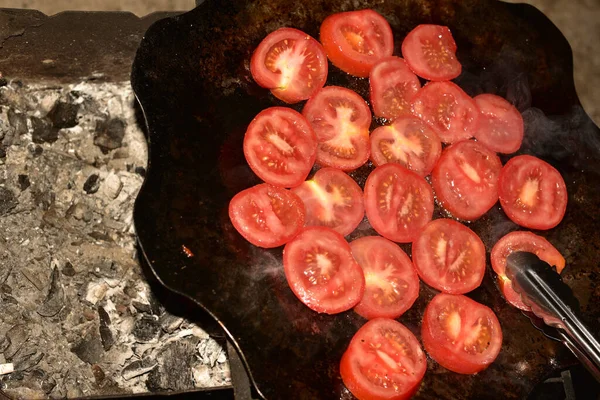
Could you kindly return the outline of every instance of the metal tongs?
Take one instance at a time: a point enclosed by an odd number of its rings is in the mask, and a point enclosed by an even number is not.
[[[526,252],[515,252],[507,257],[506,275],[512,282],[512,287],[521,297],[524,303],[530,307],[532,312],[524,312],[531,320],[534,326],[540,330],[547,336],[565,344],[588,370],[599,383],[600,381],[600,344],[579,317],[579,304],[572,291],[562,280],[559,274],[555,272],[550,265],[540,259],[534,254]]]

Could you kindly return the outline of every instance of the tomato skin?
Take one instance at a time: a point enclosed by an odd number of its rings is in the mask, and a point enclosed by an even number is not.
[[[502,97],[491,94],[482,94],[475,97],[474,99],[481,113],[479,120],[478,128],[474,134],[475,138],[491,150],[501,153],[508,154],[516,152],[521,146],[524,133],[524,124],[522,116],[514,106]]]
[[[419,279],[414,266],[407,254],[396,244],[382,237],[376,236],[366,236],[355,240],[350,243],[353,256],[364,271],[366,283],[365,292],[360,302],[355,306],[354,311],[366,319],[383,318],[389,318],[394,319],[399,317],[413,305],[419,294]]]
[[[567,192],[565,183],[559,172],[549,164],[539,158],[527,155],[512,157],[503,167],[499,177],[499,197],[502,208],[506,214],[512,221],[521,226],[532,229],[545,230],[553,228],[561,222],[566,211],[567,203]]]
[[[422,89],[418,91],[413,100],[412,106],[413,114],[425,121],[436,131],[442,142],[450,144],[473,137],[478,127],[480,112],[474,100],[457,85],[448,81],[441,82],[428,82]]]
[[[303,182],[312,168],[317,154],[317,138],[312,128],[306,119],[299,113],[289,108],[283,107],[270,107],[260,112],[250,123],[244,137],[243,148],[245,157],[252,171],[260,178],[267,183],[284,187],[295,187]],[[275,163],[274,167],[268,163]],[[283,160],[285,165],[281,165]]]
[[[370,135],[371,159],[376,166],[380,166],[390,162],[394,162],[399,164],[423,177],[427,176],[434,167],[441,154],[441,143],[439,137],[427,124],[414,116],[399,117],[389,125],[377,127]]]
[[[320,40],[330,61],[343,71],[358,77],[367,77],[374,64],[381,58],[392,55],[394,47],[392,30],[385,18],[373,10],[366,9],[364,10],[344,12],[330,15],[322,22],[320,29]],[[349,42],[342,29],[348,29],[354,31],[349,33],[356,41],[360,31],[368,37],[361,37],[354,46]],[[354,47],[369,45],[368,50],[357,51]],[[373,32],[373,27],[377,28],[377,32]],[[371,50],[373,54],[368,54]]]
[[[411,115],[411,102],[421,86],[419,79],[409,68],[404,60],[399,57],[392,56],[383,58],[376,63],[371,70],[369,76],[370,98],[374,113],[377,117],[381,117],[391,121],[396,118]]]
[[[424,226],[431,220],[433,213],[433,195],[430,185],[420,176],[396,163],[388,163],[373,170],[367,179],[364,190],[365,200],[365,210],[372,227],[381,235],[395,242],[405,243],[412,242],[420,230]],[[379,195],[386,190],[386,209],[382,215]]]
[[[421,334],[424,347],[428,354],[439,364],[451,371],[462,374],[474,374],[487,368],[497,357],[501,349],[503,337],[500,323],[492,310],[483,304],[478,303],[463,295],[455,295],[440,293],[434,297],[425,309],[422,325]],[[477,352],[476,346],[481,342],[465,343],[472,331],[465,332],[465,329],[471,328],[480,318],[486,323],[488,331],[480,330],[480,334],[490,334],[488,338],[482,343],[487,342],[487,347],[477,354],[470,353],[463,350],[467,347]],[[453,323],[452,319],[446,316],[451,314],[455,311],[460,318],[455,324],[460,326],[454,327],[457,337],[453,339],[439,326],[450,319],[449,324]],[[450,312],[446,307],[454,307]]]
[[[485,273],[486,257],[485,246],[475,232],[458,222],[450,219],[437,219],[428,223],[423,229],[413,243],[412,250],[412,259],[420,278],[428,285],[445,293],[454,294],[463,294],[471,291],[480,286]],[[444,267],[440,267],[436,262],[436,252],[442,240],[443,246]],[[447,266],[448,262],[454,264],[460,260],[468,264],[461,269],[454,271]],[[437,237],[436,244],[431,242]]]
[[[419,388],[427,367],[426,357],[416,337],[403,325],[395,320],[384,318],[377,318],[369,321],[358,330],[352,339],[340,362],[340,374],[345,385],[358,400],[402,400],[409,399]],[[400,358],[401,366],[405,366],[406,374],[390,371],[382,360],[373,355],[382,348],[389,357],[388,361],[396,361],[395,358]],[[371,369],[381,372],[381,378],[388,380],[388,387],[374,384],[363,372],[363,371]],[[388,353],[390,341],[395,343],[394,350]],[[406,355],[402,355],[398,349],[405,349]],[[376,344],[382,344],[374,350]],[[397,389],[393,388],[395,383]]]
[[[314,95],[305,105],[302,112],[314,130],[318,141],[318,147],[315,161],[321,166],[337,168],[346,171],[352,171],[363,165],[368,159],[370,154],[369,137],[369,127],[371,123],[371,112],[365,100],[355,92],[349,89],[337,86],[326,86]]]
[[[361,269],[352,256],[350,246],[338,232],[326,227],[306,227],[290,241],[286,245],[283,251],[283,263],[285,275],[291,290],[301,302],[317,313],[336,314],[353,308],[362,298],[365,288],[365,279]],[[310,261],[310,267],[305,265]]]
[[[321,168],[311,179],[292,189],[304,202],[306,210],[306,226],[327,226],[345,236],[349,235],[359,224],[364,217],[364,203],[362,190],[352,178],[339,169],[331,168]],[[329,214],[333,220],[325,220]]]
[[[300,30],[284,27],[272,32],[265,37],[253,53],[250,64],[250,71],[255,81],[261,86],[270,90],[274,96],[287,103],[292,104],[309,98],[325,84],[328,73],[328,66],[326,54],[321,44],[315,39]],[[285,40],[292,41],[293,44],[297,43],[302,49],[292,47],[286,49],[292,62],[298,64],[299,58],[308,52],[310,58],[307,62],[305,57],[298,67],[301,71],[281,71],[281,67],[272,62],[277,60],[277,56],[287,52],[280,47]],[[286,68],[289,63],[285,63]]]
[[[498,178],[501,172],[502,166],[501,162],[497,155],[481,144],[470,140],[466,140],[454,144],[445,149],[432,172],[432,186],[441,205],[455,217],[464,220],[471,221],[479,218],[487,212],[498,200]]]
[[[455,54],[457,49],[456,44],[448,27],[436,25],[424,24],[418,26],[408,33],[402,44],[402,54],[411,70],[417,75],[425,79],[432,81],[447,81],[458,77],[462,71],[462,67]],[[439,56],[434,60],[425,60],[425,58]],[[427,49],[423,48],[427,45]]]
[[[557,273],[561,273],[565,266],[565,260],[559,251],[549,242],[544,238],[527,231],[515,231],[509,233],[501,238],[493,247],[491,253],[491,264],[494,271],[498,276],[498,284],[502,293],[507,301],[513,306],[529,312],[531,308],[524,304],[519,294],[514,291],[511,281],[507,278],[505,273],[506,265],[506,259],[511,253],[519,251],[524,251],[533,253],[541,259],[556,268]]]
[[[273,248],[278,247],[286,243],[298,234],[304,225],[305,215],[304,205],[299,197],[290,191],[282,188],[267,184],[260,184],[237,193],[229,202],[229,216],[235,229],[247,240],[256,246],[266,248]]]

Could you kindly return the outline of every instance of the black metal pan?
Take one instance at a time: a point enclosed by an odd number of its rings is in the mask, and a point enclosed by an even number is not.
[[[328,14],[344,10],[373,8],[385,16],[393,28],[397,55],[404,35],[419,23],[435,23],[449,26],[457,42],[464,73],[456,80],[469,94],[496,93],[511,100],[523,113],[526,124],[525,140],[519,154],[533,154],[551,163],[563,174],[570,196],[566,216],[557,228],[541,233],[561,251],[568,263],[563,275],[578,297],[590,327],[597,327],[600,315],[598,258],[600,241],[597,228],[600,216],[600,132],[582,109],[574,88],[571,49],[562,34],[544,15],[531,6],[490,1],[460,0],[298,0],[209,0],[191,12],[157,22],[148,31],[138,51],[133,67],[132,83],[145,115],[149,132],[150,155],[148,176],[135,205],[135,224],[143,252],[156,276],[167,288],[187,296],[210,312],[223,326],[242,354],[258,392],[268,399],[329,399],[352,398],[339,378],[338,362],[350,338],[365,321],[351,311],[336,316],[318,315],[301,304],[287,286],[281,265],[281,249],[263,250],[250,245],[235,232],[227,216],[228,202],[235,193],[258,182],[243,158],[242,139],[247,125],[260,110],[281,103],[254,83],[248,70],[251,52],[269,31],[289,25],[317,37],[320,23]],[[481,287],[469,295],[494,309],[505,332],[503,348],[496,362],[477,376],[463,376],[448,372],[430,360],[425,380],[416,398],[428,399],[522,398],[545,376],[575,362],[567,349],[543,336],[523,315],[503,302],[490,270]],[[481,237],[489,250],[504,233],[518,229],[496,206],[486,216],[470,225]],[[419,301],[399,320],[418,335],[423,309],[435,292],[422,284]],[[328,83],[350,87],[367,99],[368,80],[353,78],[331,66]],[[362,184],[370,167],[364,167],[353,175]]]

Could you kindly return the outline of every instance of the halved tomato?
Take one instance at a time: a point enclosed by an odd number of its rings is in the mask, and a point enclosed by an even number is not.
[[[364,218],[364,203],[362,190],[352,178],[339,169],[329,168],[323,168],[316,172],[312,179],[291,190],[301,198],[305,205],[306,211],[306,226],[325,226],[331,228],[344,236],[350,234]]]
[[[553,228],[561,222],[565,214],[567,203],[567,192],[565,183],[559,172],[549,164],[538,158],[527,155],[522,155],[513,158],[507,162],[500,173],[498,190],[501,206],[508,217],[514,222],[524,227],[534,229],[545,230]]]
[[[360,77],[367,77],[374,64],[383,57],[391,56],[394,48],[392,30],[385,18],[373,10],[367,9],[363,10],[338,13],[328,16],[322,23],[320,30],[320,39],[327,55],[335,66],[352,75]]]
[[[367,179],[364,190],[366,215],[373,228],[381,235],[395,242],[407,243],[412,241],[423,227],[431,220],[433,213],[433,194],[431,188],[424,178],[395,163],[388,163],[373,170]]]
[[[433,127],[443,143],[453,143],[462,140],[471,138],[477,130],[479,118],[479,110],[474,100],[455,84],[451,82],[430,82],[423,87],[413,98],[413,113]]]
[[[400,164],[423,177],[430,173],[441,154],[441,143],[436,133],[426,124],[415,116],[399,117],[390,125],[376,128],[371,134],[370,139],[372,161],[377,166],[392,162]]]
[[[316,158],[317,164],[341,169],[345,171],[353,170],[361,166],[368,160],[370,151],[369,146],[369,128],[371,121],[371,112],[363,98],[351,90],[336,86],[327,86],[315,94],[306,104],[302,112],[315,131],[318,141],[318,149]]]
[[[441,205],[455,217],[464,220],[474,220],[486,213],[496,202],[498,198],[498,178],[503,165],[497,155],[478,142],[467,140],[452,145],[444,150],[432,173],[432,184],[436,195]]]
[[[425,349],[434,360],[447,369],[462,374],[474,374],[488,367],[497,357],[501,349],[503,337],[501,327],[497,318],[493,311],[485,305],[476,302],[463,295],[455,295],[440,293],[434,297],[425,309],[422,325],[422,338]]]
[[[500,153],[509,154],[517,151],[520,147],[523,139],[524,129],[524,124],[522,116],[516,108],[506,100],[501,97],[491,94],[482,94],[475,97],[474,99],[480,111],[479,125],[474,134],[475,138],[492,150]]]
[[[283,253],[283,261],[286,278],[291,289],[301,302],[313,310],[320,313],[335,314],[351,309],[359,302],[363,295],[365,287],[365,280],[362,270],[352,256],[350,246],[340,234],[329,228],[321,227],[307,227],[285,246]]]
[[[382,318],[377,318],[369,321],[358,330],[352,339],[340,362],[340,372],[343,382],[353,395],[360,400],[401,400],[408,399],[418,390],[427,368],[427,361],[419,342],[409,329],[395,320]]]
[[[416,27],[406,36],[402,44],[402,54],[410,68],[419,76],[425,79],[433,81],[446,81],[455,78],[461,74],[462,67],[456,56],[457,46],[448,27],[436,25],[423,24]]]
[[[565,260],[558,250],[549,242],[544,238],[527,231],[516,231],[503,236],[494,246],[491,252],[491,266],[498,276],[498,284],[506,300],[512,305],[523,310],[529,311],[531,308],[524,304],[519,294],[516,293],[512,287],[512,283],[505,274],[506,264],[506,259],[511,253],[521,251],[533,253],[542,260],[555,267],[558,273],[562,272],[565,266]]]
[[[309,98],[318,90],[323,87],[327,79],[328,69],[327,57],[323,48],[319,42],[302,31],[291,28],[280,28],[265,37],[254,52],[251,59],[250,68],[252,76],[260,86],[270,89],[274,96],[287,103],[295,103]]]
[[[430,286],[445,293],[456,294],[462,294],[472,291],[480,285],[484,277],[486,261],[485,256],[485,246],[475,232],[460,223],[450,219],[436,219],[427,224],[413,243],[412,250],[412,258],[418,273],[422,280]]]
[[[393,56],[382,59],[374,65],[369,75],[370,91],[370,97],[373,111],[376,116],[392,120],[399,117],[411,115],[411,102],[414,96],[421,87],[418,77],[410,70],[402,58]]]
[[[364,272],[366,284],[365,292],[362,299],[354,309],[358,314],[368,319],[382,317],[396,319],[412,306],[419,294],[419,280],[416,270],[407,254],[396,244],[380,236],[366,236],[355,240],[350,243],[353,256]]]
[[[303,182],[312,168],[316,157],[317,149],[317,140],[314,132],[307,120],[299,113],[289,108],[281,107],[271,107],[260,112],[249,125],[244,138],[243,147],[245,157],[251,169],[265,182],[284,187],[294,187]]]
[[[233,197],[229,204],[229,216],[236,230],[247,240],[254,245],[265,248],[274,248],[284,244],[297,235],[304,225],[305,217],[304,205],[299,197],[290,191],[282,188],[267,184],[260,184],[242,191]]]

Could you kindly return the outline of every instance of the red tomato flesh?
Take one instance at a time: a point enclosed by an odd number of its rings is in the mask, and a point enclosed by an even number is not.
[[[479,125],[474,134],[475,138],[492,150],[500,153],[509,154],[517,151],[520,147],[523,139],[524,131],[524,123],[521,115],[515,107],[503,98],[492,94],[482,94],[475,97],[474,99],[480,111]]]
[[[400,164],[423,177],[431,172],[441,153],[441,142],[437,135],[427,124],[414,116],[397,118],[391,125],[377,127],[370,136],[371,154],[371,159],[376,166],[382,165],[391,162]]]
[[[375,64],[369,74],[370,92],[370,97],[373,111],[376,116],[392,120],[399,117],[411,115],[411,102],[414,96],[421,87],[418,77],[410,70],[402,58],[393,56],[384,58]]]
[[[495,360],[501,349],[502,343],[502,332],[498,319],[491,309],[462,295],[455,295],[440,293],[434,297],[425,309],[422,325],[422,338],[425,349],[434,360],[444,367],[451,371],[463,374],[474,374],[486,368]]]
[[[250,167],[258,177],[268,183],[284,187],[294,187],[303,182],[312,168],[316,157],[317,149],[317,140],[315,134],[307,120],[299,113],[289,108],[281,107],[271,107],[260,112],[249,125],[244,138],[243,148],[245,157]]]
[[[430,185],[420,176],[395,163],[388,163],[373,170],[367,179],[364,190],[366,215],[373,228],[381,235],[395,242],[407,243],[412,241],[423,227],[431,220],[433,213],[433,196]]]
[[[427,360],[416,337],[402,324],[392,319],[378,318],[369,321],[359,329],[352,339],[340,362],[340,372],[343,382],[353,395],[360,400],[400,400],[409,399],[419,388],[427,367]]]
[[[322,23],[320,30],[320,39],[327,55],[335,66],[352,75],[360,77],[367,77],[374,64],[383,57],[391,56],[394,48],[392,30],[385,18],[373,10],[367,9],[363,10],[339,13],[328,16]]]
[[[274,96],[287,103],[295,103],[309,98],[317,91],[324,86],[328,72],[327,58],[324,49],[318,41],[300,30],[289,28],[281,28],[266,36],[252,55],[250,67],[252,76],[260,86],[270,89]]]
[[[522,155],[510,159],[502,169],[499,179],[499,195],[501,206],[508,217],[517,224],[532,229],[545,230],[553,228],[561,222],[565,214],[567,203],[567,192],[565,183],[559,172],[549,164],[535,157],[527,155]]]
[[[542,260],[555,267],[558,273],[562,272],[565,266],[565,260],[558,250],[549,242],[545,238],[526,231],[516,231],[508,234],[501,238],[494,246],[491,252],[491,264],[494,271],[498,276],[498,284],[506,300],[512,305],[522,310],[531,311],[530,307],[524,304],[519,294],[514,291],[511,281],[507,277],[505,272],[506,266],[506,259],[511,253],[521,251],[533,253]]]
[[[472,291],[480,285],[484,277],[486,261],[485,256],[485,246],[475,232],[460,223],[450,219],[436,219],[427,224],[413,243],[412,250],[412,258],[417,271],[422,280],[430,286],[445,293],[456,294],[462,294]]]
[[[303,200],[306,210],[306,226],[326,226],[338,232],[344,236],[349,235],[358,225],[364,217],[364,206],[362,190],[354,180],[342,171],[334,168],[322,168],[309,180],[291,190]]]
[[[254,245],[265,248],[274,248],[284,244],[297,235],[304,225],[305,217],[304,205],[299,197],[290,191],[282,188],[267,184],[260,184],[251,188],[241,191],[232,198],[229,205],[229,216],[236,230],[247,240]]]
[[[453,143],[462,140],[471,138],[475,133],[478,127],[479,115],[479,110],[474,100],[455,84],[451,82],[431,82],[426,85],[417,93],[413,99],[413,113],[435,129],[442,142],[447,143]]]
[[[365,279],[361,269],[352,256],[350,246],[340,234],[331,229],[323,227],[307,227],[285,246],[283,253],[283,262],[285,274],[290,288],[300,301],[313,310],[320,313],[335,314],[351,309],[361,300],[365,287]]]
[[[455,217],[464,220],[474,220],[485,214],[498,200],[498,178],[503,165],[497,155],[478,142],[468,140],[456,143],[444,150],[432,173],[432,184],[436,195],[441,205]]]
[[[364,272],[366,285],[365,292],[362,299],[353,310],[365,318],[370,319],[381,317],[396,319],[412,306],[419,294],[419,280],[415,269],[410,259],[398,245],[382,237],[376,236],[367,236],[355,240],[350,243],[353,256]]]
[[[444,26],[426,24],[417,26],[407,35],[402,44],[402,54],[412,71],[419,76],[430,81],[445,81],[453,79],[460,75],[462,67],[455,54],[457,48],[456,44],[448,27]]]
[[[368,160],[370,151],[369,144],[369,128],[371,121],[371,112],[363,98],[351,90],[336,86],[327,86],[315,94],[306,104],[303,110],[303,114],[314,129],[318,140],[318,147],[316,159],[317,163],[323,166],[333,167],[346,171],[353,170],[361,166]]]

